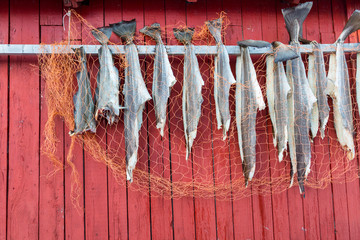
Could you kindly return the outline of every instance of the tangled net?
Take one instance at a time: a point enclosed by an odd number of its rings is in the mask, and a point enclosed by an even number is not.
[[[288,189],[290,182],[290,160],[288,151],[283,161],[279,163],[276,149],[273,144],[271,122],[267,108],[258,113],[256,125],[257,138],[256,151],[256,168],[254,177],[247,188],[245,186],[238,142],[235,118],[235,84],[230,91],[230,102],[231,122],[227,139],[222,141],[222,130],[217,129],[214,98],[214,55],[198,55],[200,70],[205,83],[202,90],[204,100],[197,135],[193,145],[191,158],[185,161],[185,144],[182,113],[182,85],[184,56],[169,55],[169,59],[177,82],[172,89],[169,100],[165,135],[162,139],[157,128],[152,99],[146,103],[140,135],[138,155],[138,160],[131,185],[132,189],[148,193],[150,185],[151,195],[177,198],[188,196],[208,198],[216,195],[216,199],[237,199],[256,194],[264,194],[278,193]],[[58,139],[55,133],[54,119],[58,117],[64,120],[66,126],[69,131],[74,129],[74,108],[73,97],[77,89],[76,73],[79,69],[79,61],[74,54],[55,54],[56,48],[67,49],[82,28],[82,44],[98,44],[89,31],[95,28],[73,10],[69,32],[69,39],[63,42],[53,44],[53,53],[40,54],[39,61],[42,76],[46,81],[46,99],[49,111],[44,133],[45,141],[42,151],[51,159],[57,169],[63,169],[63,162],[57,158],[56,147]],[[98,122],[97,133],[72,136],[72,141],[65,166],[72,167],[72,197],[75,201],[80,195],[79,175],[72,161],[72,152],[74,148],[83,148],[96,160],[105,164],[111,171],[119,184],[126,184],[125,144],[123,114],[121,111],[119,121],[110,127],[104,119]],[[311,171],[304,186],[314,188],[326,188],[330,183],[349,182],[359,178],[357,155],[354,161],[349,161],[337,140],[334,125],[331,99],[329,98],[331,112],[324,139],[317,136],[312,143],[312,154]],[[356,53],[347,54],[351,85],[355,133],[359,130],[359,114],[355,96]],[[154,55],[140,56],[141,69],[147,88],[151,94]],[[265,55],[252,57],[266,105],[266,91],[265,87],[266,77]],[[196,45],[216,45],[205,25],[197,28],[192,42]],[[99,68],[98,56],[87,55],[88,68],[93,96],[96,86],[96,79]],[[123,55],[114,55],[114,62],[120,73],[120,104],[124,105],[122,92],[126,62]],[[184,27],[179,24],[175,26],[160,26],[167,32],[162,37],[173,44],[177,41],[171,33],[173,27]],[[139,45],[154,44],[154,41],[139,35],[134,42]],[[108,45],[121,44],[120,39],[113,35]],[[223,13],[223,37],[229,22]],[[235,57],[231,56],[230,60],[234,74]],[[355,141],[356,149],[359,142],[360,135],[356,134]],[[328,69],[329,55],[325,54],[326,69]],[[303,60],[307,68],[307,56],[303,54]]]

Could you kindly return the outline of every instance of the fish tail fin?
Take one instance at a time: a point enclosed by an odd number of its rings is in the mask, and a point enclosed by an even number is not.
[[[186,45],[192,44],[191,43],[192,39],[195,31],[194,28],[187,28],[181,29],[175,28],[173,29],[175,38],[182,43]]]
[[[355,10],[350,17],[343,30],[336,42],[344,42],[345,39],[352,33],[360,29],[360,10]]]
[[[102,28],[93,29],[91,32],[92,34],[96,39],[98,41],[103,45],[108,43],[109,40],[112,33],[112,28],[108,27],[100,27]]]
[[[237,44],[241,47],[251,47],[262,48],[269,47],[272,45],[269,42],[260,40],[245,40],[241,41],[238,41]]]
[[[152,38],[158,42],[160,39],[161,41],[161,33],[160,24],[158,23],[154,23],[150,26],[145,26],[144,28],[140,29],[140,32],[147,36],[151,37]]]
[[[110,24],[110,28],[111,27],[113,32],[123,40],[124,42],[129,43],[133,41],[133,39],[136,29],[136,21],[137,20],[133,19],[129,21],[122,21],[118,23]]]
[[[286,27],[291,37],[293,37],[294,29],[294,22],[297,21],[299,29],[298,34],[296,35],[296,41],[297,40],[302,38],[302,32],[303,26],[302,28],[303,23],[310,11],[312,7],[313,3],[311,2],[305,2],[294,7],[283,9],[281,10],[284,18],[285,20]],[[291,38],[291,40],[295,40],[295,39]]]
[[[280,42],[276,41],[272,43],[273,51],[274,51],[275,63],[282,62],[289,60],[291,60],[299,57],[299,54],[292,49],[288,46]]]
[[[218,43],[222,42],[221,37],[222,19],[223,18],[218,18],[218,19],[207,21],[205,23],[211,34],[214,38],[217,43]]]

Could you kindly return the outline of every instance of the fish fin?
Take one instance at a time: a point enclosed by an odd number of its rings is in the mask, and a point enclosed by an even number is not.
[[[289,60],[291,60],[299,57],[299,54],[288,46],[280,42],[276,41],[272,43],[275,59],[275,63],[282,62]]]
[[[136,21],[137,20],[133,19],[129,21],[125,21],[125,20],[118,23],[110,24],[109,24],[112,29],[113,32],[118,36],[127,44],[132,42],[136,29]]]
[[[252,47],[261,48],[270,47],[271,45],[272,44],[266,41],[256,40],[244,40],[242,41],[238,41],[237,44],[241,47]]]
[[[313,3],[311,2],[305,2],[294,7],[283,9],[281,10],[284,18],[285,20],[286,27],[290,36],[293,31],[292,27],[295,27],[291,25],[296,21],[298,22],[299,27],[299,31],[297,37],[296,35],[296,39],[301,39],[303,35],[302,36],[302,32],[303,26],[302,28],[303,23],[310,11],[312,7]],[[293,40],[292,37],[291,40]]]
[[[140,33],[144,33],[143,34],[152,38],[158,42],[160,40],[161,42],[161,33],[160,24],[158,23],[154,23],[150,26],[145,26],[144,28],[140,29]]]
[[[182,43],[186,45],[192,44],[191,43],[195,30],[194,28],[187,28],[181,29],[175,28],[173,29],[175,38]]]
[[[345,39],[352,33],[360,29],[360,10],[355,10],[350,17],[347,22],[342,32],[336,42],[344,42]]]
[[[217,43],[221,43],[222,42],[221,37],[222,19],[223,18],[219,18],[214,20],[208,21],[205,22],[205,23],[211,34],[214,38]]]
[[[92,34],[96,39],[96,40],[100,42],[101,45],[107,44],[112,33],[112,28],[108,27],[103,27],[95,29],[94,28],[91,32]]]

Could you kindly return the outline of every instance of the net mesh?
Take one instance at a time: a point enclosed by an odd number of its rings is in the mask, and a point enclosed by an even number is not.
[[[271,123],[268,108],[258,112],[256,122],[256,166],[255,175],[247,188],[245,186],[235,118],[235,84],[231,87],[229,96],[231,119],[227,140],[223,140],[222,131],[217,129],[217,125],[214,98],[214,55],[198,55],[200,71],[205,83],[202,90],[204,100],[197,132],[189,159],[185,159],[185,144],[182,105],[183,55],[170,55],[169,58],[177,83],[172,87],[167,110],[167,120],[164,137],[161,137],[156,125],[153,101],[147,101],[143,114],[143,123],[139,133],[138,161],[133,174],[133,182],[127,186],[145,193],[151,190],[151,195],[176,198],[191,196],[208,198],[216,195],[216,199],[237,199],[256,194],[266,194],[283,192],[289,187],[291,163],[287,150],[283,161],[279,163],[277,150],[273,144]],[[76,148],[84,148],[95,160],[106,164],[119,184],[126,185],[125,145],[123,111],[120,111],[119,121],[111,126],[103,119],[98,122],[96,134],[87,133],[71,136],[72,141],[65,166],[57,156],[56,147],[59,143],[55,131],[54,119],[58,117],[63,119],[68,130],[74,130],[74,108],[73,97],[78,88],[75,74],[80,68],[79,59],[73,54],[62,54],[48,53],[39,55],[39,63],[42,77],[46,80],[46,99],[49,111],[44,133],[45,141],[42,151],[51,159],[57,169],[72,168],[72,197],[75,204],[80,195],[81,189],[78,172],[72,161],[72,151]],[[311,145],[311,171],[305,184],[306,187],[317,188],[325,188],[331,183],[349,182],[359,178],[357,154],[354,161],[348,160],[336,137],[332,107],[332,101],[329,97],[330,118],[326,128],[324,140],[317,136]],[[93,26],[72,10],[69,31],[69,39],[63,42],[53,44],[54,53],[57,48],[69,48],[69,44],[99,44],[91,34]],[[359,114],[355,96],[356,53],[346,54],[350,78],[355,133],[359,130]],[[266,55],[252,56],[257,76],[266,104]],[[140,60],[141,71],[148,90],[151,94],[154,59],[154,55],[141,55]],[[97,74],[100,67],[97,55],[87,55],[87,66],[90,76],[92,96],[95,92]],[[216,45],[205,25],[196,28],[193,43],[197,45]],[[124,106],[123,88],[125,75],[124,70],[127,63],[123,55],[113,55],[115,65],[120,75],[120,105]],[[175,26],[166,26],[166,37],[163,32],[163,39],[167,38],[167,43],[177,44],[172,32],[173,27],[181,28],[185,25],[179,24]],[[139,35],[134,40],[135,44],[156,44],[152,39]],[[222,12],[223,24],[223,38],[226,39],[226,26],[230,23]],[[108,45],[121,44],[120,39],[113,35]],[[329,55],[324,53],[326,69],[328,69]],[[235,57],[231,56],[230,60],[234,74]],[[303,54],[303,60],[307,69],[308,63],[308,56]],[[357,149],[360,135],[355,134],[355,143]]]

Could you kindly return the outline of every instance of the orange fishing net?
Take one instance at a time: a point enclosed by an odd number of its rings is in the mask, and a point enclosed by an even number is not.
[[[291,166],[288,149],[283,160],[279,163],[277,150],[273,144],[271,123],[268,108],[258,112],[256,122],[256,168],[254,177],[246,189],[242,168],[235,117],[235,83],[230,90],[230,105],[231,121],[227,138],[223,141],[222,130],[217,130],[217,124],[214,99],[214,55],[198,55],[200,71],[205,84],[202,89],[203,100],[200,120],[197,129],[197,135],[193,144],[191,157],[186,159],[182,104],[183,67],[184,55],[168,55],[177,83],[172,87],[167,109],[167,118],[164,137],[161,137],[156,125],[153,100],[148,101],[143,112],[143,122],[139,134],[138,160],[133,176],[132,188],[146,193],[150,190],[152,196],[158,196],[178,198],[186,196],[202,197],[206,198],[216,196],[216,199],[236,199],[255,194],[269,194],[285,191],[289,187]],[[46,99],[49,111],[47,123],[44,130],[45,142],[42,150],[52,161],[58,170],[68,166],[73,169],[72,180],[72,198],[76,201],[80,195],[79,175],[72,161],[72,152],[74,148],[84,148],[94,159],[105,164],[111,171],[119,184],[126,185],[125,141],[124,132],[124,115],[121,109],[118,122],[110,126],[103,118],[97,124],[97,134],[88,133],[72,136],[72,142],[65,165],[57,158],[56,147],[59,143],[55,131],[54,119],[58,117],[63,119],[68,130],[74,130],[74,108],[73,97],[78,88],[76,80],[76,72],[80,69],[79,59],[73,54],[43,54],[38,57],[42,76],[46,81]],[[325,188],[331,183],[347,182],[358,179],[358,152],[359,134],[355,134],[356,156],[352,161],[347,160],[346,154],[339,144],[335,132],[331,100],[329,97],[330,117],[323,140],[318,135],[311,144],[311,171],[304,186],[314,188]],[[70,48],[68,44],[99,44],[90,32],[94,27],[74,11],[72,11],[69,32],[70,39],[60,43],[53,44],[53,50]],[[356,53],[346,54],[351,84],[352,104],[355,132],[359,131],[360,119],[355,94]],[[260,56],[252,56],[258,80],[267,106],[266,93],[266,55]],[[154,60],[154,55],[141,55],[140,60],[141,71],[148,90],[151,94]],[[87,67],[90,77],[92,95],[94,96],[97,74],[99,70],[99,61],[97,55],[87,55]],[[194,45],[216,45],[205,25],[195,28]],[[120,105],[124,105],[123,89],[124,79],[124,69],[127,63],[123,55],[112,55],[120,76]],[[172,34],[172,27],[184,27],[179,24],[175,26],[160,26],[167,31],[162,34],[164,43],[175,44],[176,40]],[[138,33],[134,42],[139,45],[156,44],[153,40]],[[223,13],[223,38],[226,45],[226,28],[229,21]],[[119,39],[113,34],[108,45],[121,44]],[[304,64],[308,66],[308,56],[302,53]],[[234,73],[235,57],[231,56],[230,61]],[[324,54],[326,66],[328,70],[329,54]],[[76,42],[79,35],[82,35],[82,42]]]

